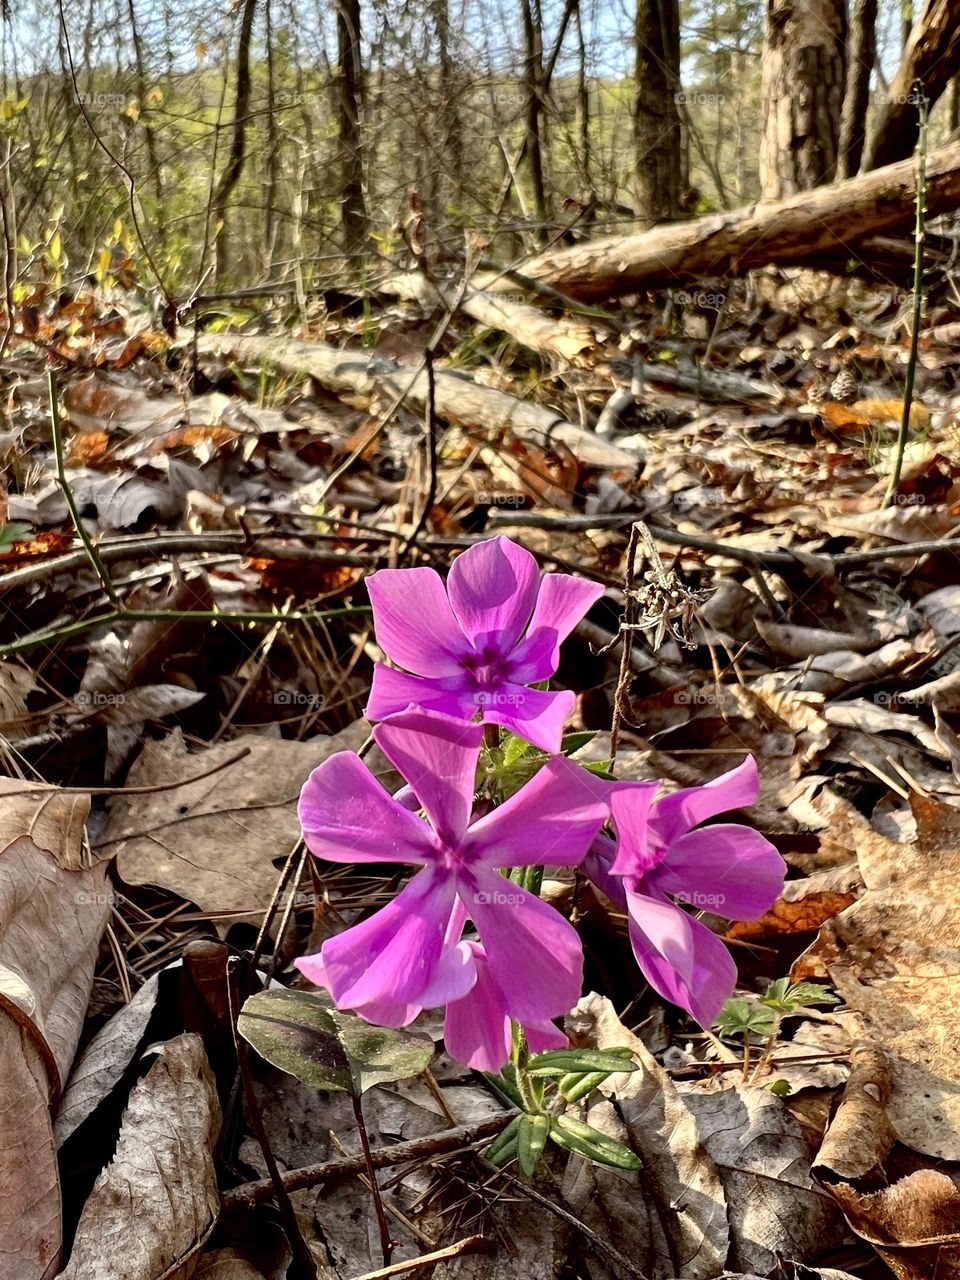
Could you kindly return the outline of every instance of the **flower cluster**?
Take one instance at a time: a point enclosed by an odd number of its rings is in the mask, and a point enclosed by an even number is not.
[[[476,545],[456,559],[446,583],[430,568],[384,570],[368,578],[377,642],[402,671],[378,664],[367,710],[378,746],[408,785],[392,797],[354,752],[335,753],[315,770],[304,786],[298,810],[307,846],[316,856],[334,861],[413,864],[419,869],[390,905],[324,943],[319,954],[298,960],[302,973],[329,991],[336,1004],[382,1026],[404,1026],[425,1008],[444,1006],[447,1051],[469,1066],[496,1072],[509,1059],[515,1022],[534,1051],[567,1044],[553,1021],[569,1011],[581,994],[583,954],[577,932],[559,912],[500,872],[534,866],[580,866],[611,899],[627,908],[635,957],[652,987],[708,1024],[734,986],[735,968],[722,942],[682,906],[707,907],[717,915],[749,919],[769,908],[782,884],[785,864],[770,844],[750,828],[726,824],[694,829],[706,819],[756,799],[757,775],[752,759],[712,784],[657,797],[657,785],[604,780],[560,754],[562,729],[573,707],[573,694],[530,687],[556,674],[560,645],[603,589],[565,574],[539,575],[535,558],[502,536]],[[474,796],[486,725],[501,726],[548,754],[530,781],[496,807],[477,808]]]

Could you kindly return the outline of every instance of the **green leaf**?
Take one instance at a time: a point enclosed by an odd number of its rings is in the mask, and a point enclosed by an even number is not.
[[[0,550],[4,550],[15,543],[26,539],[32,536],[32,529],[30,525],[20,522],[12,522],[0,526]]]
[[[578,750],[587,745],[597,736],[597,731],[582,731],[568,733],[563,736],[561,743],[561,753],[566,756],[571,756]]]
[[[776,1096],[783,1097],[790,1095],[793,1091],[792,1087],[788,1081],[784,1079],[778,1079],[768,1084],[769,1091]]]
[[[762,1007],[757,1003],[741,998],[732,998],[725,1003],[713,1025],[722,1035],[739,1036],[749,1033],[768,1035],[774,1030],[775,1014],[771,1009]]]
[[[497,1167],[502,1167],[518,1156],[518,1152],[520,1123],[524,1116],[516,1116],[483,1152],[485,1158]]]
[[[532,1177],[545,1146],[550,1129],[550,1120],[548,1116],[524,1114],[519,1119],[517,1149],[517,1156],[522,1171],[528,1177]]]
[[[599,1072],[611,1073],[622,1072],[634,1072],[639,1066],[631,1059],[629,1047],[623,1047],[607,1050],[578,1049],[546,1051],[530,1059],[527,1069],[530,1076],[562,1076],[570,1073]]]
[[[784,1015],[796,1014],[804,1009],[820,1004],[837,1004],[840,1000],[825,986],[804,981],[791,985],[789,978],[782,978],[772,982],[760,1003]]]
[[[557,1087],[560,1094],[569,1103],[581,1101],[607,1080],[612,1073],[607,1071],[582,1073],[570,1073],[561,1077]]]
[[[426,1069],[433,1055],[433,1042],[427,1038],[407,1032],[373,1026],[353,1014],[336,1010],[326,992],[306,992],[275,989],[250,996],[238,1017],[238,1031],[265,1060],[316,1089],[347,1091],[357,1097],[374,1085],[414,1076]]]
[[[636,1170],[642,1168],[642,1163],[636,1155],[622,1144],[589,1125],[571,1116],[562,1115],[554,1118],[549,1133],[549,1138],[569,1151],[602,1164],[629,1170]]]

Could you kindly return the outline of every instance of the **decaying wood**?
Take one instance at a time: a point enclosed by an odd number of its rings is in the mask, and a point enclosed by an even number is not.
[[[458,308],[480,324],[507,334],[520,344],[539,353],[560,357],[563,361],[572,361],[597,344],[592,327],[582,321],[549,317],[536,307],[526,302],[518,302],[501,293],[492,292],[490,288],[501,284],[490,275],[474,276],[458,304],[457,292],[451,285],[433,283],[420,273],[411,272],[395,277],[385,285],[380,286],[383,291],[416,301],[425,306],[439,306],[451,311]]]
[[[428,377],[423,367],[405,365],[381,355],[338,349],[324,343],[273,337],[205,334],[198,337],[198,352],[205,356],[228,356],[257,364],[265,363],[296,377],[310,376],[330,391],[359,398],[365,402],[394,400],[403,397],[408,405],[423,408],[428,396]],[[448,423],[492,433],[508,430],[522,440],[547,448],[558,445],[568,448],[583,464],[602,468],[637,467],[637,453],[612,445],[547,408],[517,399],[505,392],[481,385],[465,373],[438,366],[435,370],[435,412]]]
[[[523,265],[524,274],[544,281],[582,299],[609,298],[652,287],[678,285],[691,280],[741,273],[772,263],[810,263],[844,254],[853,255],[856,244],[868,236],[909,225],[914,217],[915,167],[910,160],[866,173],[839,184],[793,195],[783,200],[711,215],[688,223],[668,224],[643,233],[594,241],[542,254]],[[927,209],[930,217],[960,206],[960,142],[930,153],[927,174]]]

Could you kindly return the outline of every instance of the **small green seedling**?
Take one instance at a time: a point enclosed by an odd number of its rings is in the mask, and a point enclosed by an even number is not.
[[[727,1001],[713,1025],[720,1035],[742,1038],[744,1053],[742,1079],[755,1083],[766,1068],[784,1019],[808,1013],[816,1005],[839,1003],[838,999],[824,986],[803,981],[793,984],[788,977],[771,982],[763,998],[734,997]],[[750,1072],[750,1039],[752,1035],[765,1037],[765,1043],[751,1077]],[[774,1084],[783,1085],[787,1082],[779,1081]]]

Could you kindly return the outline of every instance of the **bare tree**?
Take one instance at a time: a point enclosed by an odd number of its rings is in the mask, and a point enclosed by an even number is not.
[[[876,34],[877,0],[853,0],[852,5],[847,51],[848,62],[846,74],[846,83],[841,118],[838,151],[837,177],[842,179],[853,175],[859,169],[865,142],[867,112],[870,96],[870,80],[876,56]]]
[[[679,10],[677,0],[637,0],[634,120],[634,140],[638,215],[644,222],[668,221],[678,216],[680,209],[683,134],[680,107],[680,55]]]
[[[363,115],[363,80],[361,34],[361,10],[359,0],[337,0],[337,36],[338,58],[336,77],[338,108],[338,132],[341,170],[340,193],[341,209],[340,218],[345,250],[352,255],[364,252],[368,222],[364,189],[364,163],[361,126]]]

